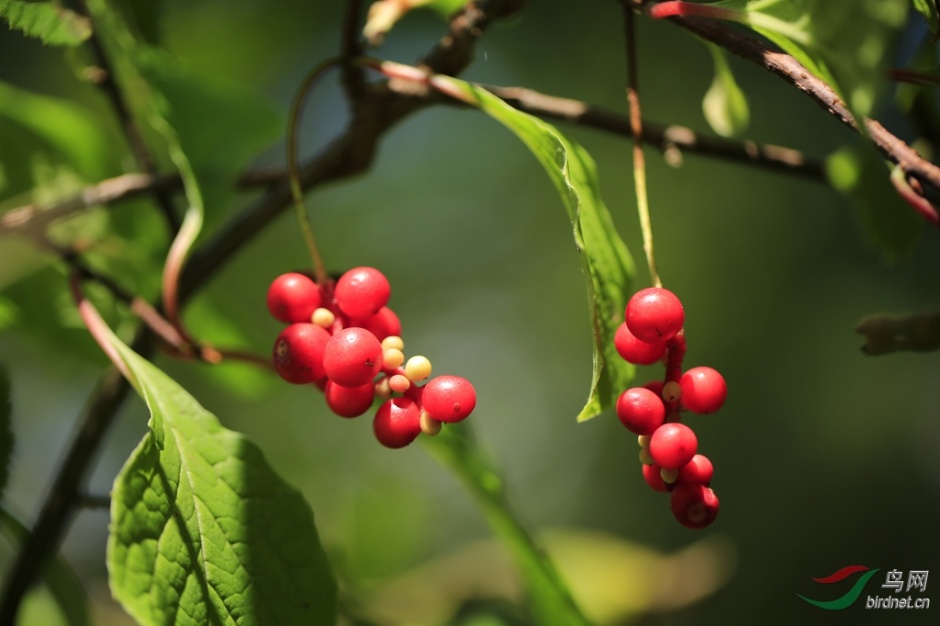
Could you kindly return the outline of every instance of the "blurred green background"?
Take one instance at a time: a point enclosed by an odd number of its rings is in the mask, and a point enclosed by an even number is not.
[[[810,581],[853,563],[885,570],[940,570],[940,357],[935,353],[865,358],[852,327],[864,314],[936,307],[940,282],[940,232],[925,229],[916,251],[890,266],[860,238],[850,202],[823,184],[687,154],[676,168],[648,149],[650,195],[660,273],[687,308],[688,365],[708,364],[724,373],[731,395],[719,414],[693,419],[702,451],[714,461],[721,513],[712,528],[696,533],[674,523],[665,496],[651,492],[640,477],[635,440],[610,413],[577,425],[591,374],[591,336],[583,281],[564,209],[542,169],[512,134],[475,112],[438,108],[415,115],[387,136],[369,174],[316,192],[308,199],[324,256],[331,269],[374,264],[389,277],[409,354],[427,354],[438,372],[472,379],[480,397],[472,426],[505,474],[513,505],[536,532],[549,532],[565,573],[589,609],[617,624],[927,623],[931,611],[822,611],[795,596],[830,599],[844,593]],[[159,359],[158,363],[229,426],[258,441],[277,470],[309,496],[325,543],[353,595],[398,623],[447,620],[459,601],[496,586],[507,567],[492,546],[485,522],[465,491],[418,444],[393,452],[374,442],[368,417],[348,421],[331,416],[317,392],[290,386],[242,365],[209,366]],[[285,112],[306,69],[337,50],[342,2],[164,1],[161,32],[167,47],[192,69],[249,88]],[[624,110],[624,52],[618,4],[541,1],[485,34],[467,78],[493,84],[518,85]],[[0,333],[0,361],[11,371],[16,448],[6,500],[32,520],[100,366],[70,348],[82,331],[35,333],[43,316],[22,284],[0,294],[16,321]],[[286,214],[239,253],[192,304],[191,324],[208,341],[240,340],[246,348],[267,354],[280,326],[264,310],[266,286],[276,274],[308,265],[293,216]],[[646,118],[707,131],[700,102],[712,79],[712,63],[701,43],[669,24],[640,21],[640,84]],[[752,105],[749,139],[795,147],[819,159],[852,140],[851,133],[801,94],[759,69],[733,59],[733,68]],[[5,30],[0,33],[0,80],[41,94],[75,100],[100,115],[104,135],[120,142],[102,95],[76,78],[70,54]],[[560,125],[596,159],[606,200],[638,266],[637,288],[648,285],[635,213],[629,143],[622,138]],[[73,524],[63,551],[94,597],[96,625],[130,623],[109,600],[103,561],[108,521],[106,511],[86,511]],[[93,492],[103,493],[146,428],[146,409],[135,397],[124,408],[93,473]],[[26,131],[4,118],[0,123],[3,208],[28,203],[28,174],[15,165],[30,143]],[[444,32],[439,17],[420,11],[394,29],[379,54],[411,64]],[[303,153],[310,154],[345,124],[342,98],[333,84],[315,93],[304,120]],[[257,158],[258,165],[283,163],[280,143]],[[34,602],[34,624],[47,624],[41,599]],[[888,595],[878,574],[866,592]],[[232,215],[253,197],[246,192],[228,210]],[[639,382],[659,375],[657,368],[640,368]],[[928,582],[926,597],[938,597],[938,581]],[[11,549],[3,547],[0,564],[10,563]],[[8,264],[14,244],[3,241]]]

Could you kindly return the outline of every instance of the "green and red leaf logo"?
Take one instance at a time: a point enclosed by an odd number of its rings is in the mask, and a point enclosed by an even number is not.
[[[850,565],[840,569],[829,576],[811,579],[815,582],[827,585],[838,583],[860,572],[866,572],[859,577],[851,588],[841,596],[832,600],[822,601],[809,598],[799,594],[797,596],[808,603],[820,608],[828,610],[839,610],[847,608],[859,598],[865,585],[879,570],[860,565]]]

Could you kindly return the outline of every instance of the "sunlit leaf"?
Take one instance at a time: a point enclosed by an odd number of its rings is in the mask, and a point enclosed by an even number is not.
[[[259,448],[241,434],[227,429],[171,378],[128,348],[109,332],[109,340],[130,372],[131,382],[151,410],[150,430],[123,467],[114,484],[107,560],[112,593],[130,615],[144,626],[179,624],[304,624],[332,626],[336,618],[336,583],[319,539],[312,511],[300,492],[280,478],[268,464]]]
[[[925,17],[931,31],[936,35],[940,29],[940,16],[938,16],[938,6],[936,0],[911,0],[913,7]]]
[[[746,97],[736,82],[724,50],[716,45],[708,44],[715,66],[715,77],[703,100],[703,112],[707,121],[714,131],[721,136],[729,137],[742,134],[748,127],[750,119],[749,109]]]
[[[905,22],[909,0],[887,0],[843,2],[828,0],[722,0],[716,6],[746,11],[746,23],[802,62],[810,71],[831,84],[842,97],[856,116],[867,115],[874,104],[883,81],[881,69],[887,57],[895,33]]]
[[[51,560],[42,572],[42,580],[68,626],[90,626],[87,596],[82,583],[66,562],[58,557]],[[30,536],[30,530],[18,519],[4,508],[0,507],[0,532],[12,543],[18,547],[23,545]]]
[[[87,18],[63,7],[60,2],[52,0],[41,2],[29,2],[18,0],[0,0],[0,16],[14,29],[22,31],[26,35],[39,38],[46,44],[54,45],[77,46],[86,40],[92,33],[91,23]]]
[[[889,181],[890,171],[885,161],[868,146],[843,148],[829,157],[826,163],[827,174],[833,187],[849,197],[855,206],[856,221],[862,237],[871,248],[878,252],[886,263],[895,263],[910,254],[918,242],[923,229],[923,221],[900,197]]]
[[[513,108],[489,92],[459,80],[440,77],[465,94],[467,100],[513,131],[542,165],[558,191],[572,225],[575,246],[580,258],[587,285],[590,314],[594,335],[594,371],[588,400],[578,416],[578,421],[588,420],[614,405],[617,397],[632,381],[634,368],[620,357],[614,347],[614,335],[623,318],[626,302],[632,290],[633,262],[626,245],[620,237],[601,195],[595,164],[585,149],[566,138],[550,124]]]

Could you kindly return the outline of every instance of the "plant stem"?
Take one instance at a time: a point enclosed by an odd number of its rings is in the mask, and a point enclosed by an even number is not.
[[[299,226],[312,260],[315,280],[319,284],[325,284],[328,280],[328,274],[317,246],[312,226],[304,204],[299,168],[298,141],[303,109],[309,93],[326,71],[342,62],[342,59],[334,57],[317,64],[305,77],[292,102],[287,135],[287,157],[289,181],[292,199]]]
[[[555,568],[554,564],[539,546],[510,508],[502,480],[490,461],[479,449],[466,423],[458,426],[447,425],[436,437],[421,437],[433,455],[456,475],[477,502],[493,531],[505,544],[521,573],[533,607],[535,622],[544,626],[586,626],[590,624],[574,601],[567,586]]]
[[[624,32],[627,51],[627,98],[629,106],[631,133],[633,137],[633,169],[636,201],[643,241],[643,245],[652,285],[660,288],[662,284],[655,262],[654,246],[647,191],[645,161],[642,144],[642,119],[638,89],[636,40],[633,11],[628,0],[622,0],[624,19]]]

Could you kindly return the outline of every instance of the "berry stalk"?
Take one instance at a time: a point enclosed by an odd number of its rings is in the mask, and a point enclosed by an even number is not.
[[[325,72],[343,61],[339,58],[330,58],[316,65],[305,77],[292,102],[290,113],[286,145],[289,183],[294,207],[299,226],[312,260],[315,279],[318,284],[325,284],[329,277],[319,251],[304,203],[299,171],[298,141],[303,109],[309,94]]]
[[[642,146],[642,120],[638,86],[638,77],[636,41],[633,10],[624,2],[624,31],[627,48],[627,99],[629,106],[629,116],[631,132],[633,139],[633,170],[636,200],[643,241],[643,245],[652,285],[656,287],[663,287],[656,265],[646,181],[645,159]]]

